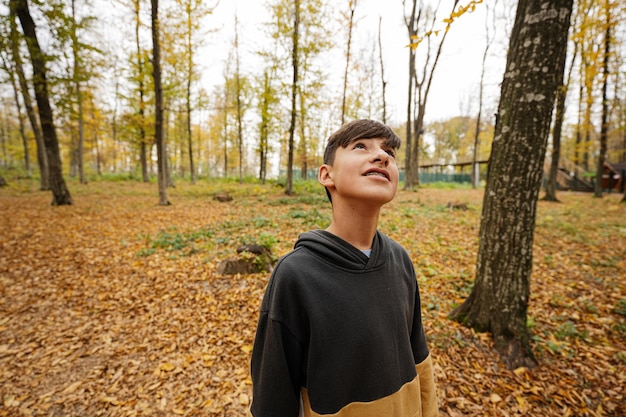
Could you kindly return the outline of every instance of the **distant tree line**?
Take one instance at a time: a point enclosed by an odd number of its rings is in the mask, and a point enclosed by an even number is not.
[[[359,31],[362,4],[355,0],[333,2],[326,0],[272,0],[267,2],[268,18],[261,32],[266,40],[254,43],[256,50],[242,46],[243,31],[236,15],[226,25],[234,29],[221,80],[216,80],[209,92],[201,82],[202,70],[210,61],[208,41],[218,28],[206,27],[207,19],[220,4],[214,0],[162,0],[157,4],[162,110],[162,129],[158,131],[151,2],[144,0],[115,0],[121,17],[106,22],[99,11],[110,4],[100,1],[53,0],[45,2],[11,0],[0,16],[0,169],[10,178],[9,169],[21,176],[37,175],[43,189],[64,194],[62,177],[69,175],[84,183],[91,177],[109,174],[128,174],[147,182],[158,173],[157,135],[162,134],[163,182],[172,187],[175,178],[224,177],[268,179],[269,173],[286,172],[288,194],[294,170],[304,175],[320,163],[321,150],[328,133],[345,121],[356,118],[372,118],[389,122],[391,112],[386,91],[385,35],[380,25]],[[419,186],[419,165],[435,162],[474,162],[490,158],[497,102],[483,97],[484,68],[489,55],[506,53],[493,47],[495,37],[510,36],[512,5],[495,2],[449,0],[438,3],[402,0],[404,15],[398,15],[398,25],[404,21],[407,31],[407,107],[404,117],[396,106],[393,124],[405,142],[398,163],[405,172],[405,189]],[[581,176],[595,175],[603,161],[626,162],[626,126],[624,28],[626,11],[623,2],[578,0],[574,4],[564,81],[556,105],[548,158],[556,157],[550,177],[552,185],[564,159],[577,167]],[[478,87],[464,110],[457,103],[460,115],[449,119],[426,122],[429,96],[448,34],[458,29],[456,23],[478,8],[484,8],[486,38],[482,56],[483,72],[480,80],[467,80]],[[244,66],[242,57],[253,54],[258,65]],[[47,94],[50,112],[41,102]],[[328,69],[329,56],[338,65]]]

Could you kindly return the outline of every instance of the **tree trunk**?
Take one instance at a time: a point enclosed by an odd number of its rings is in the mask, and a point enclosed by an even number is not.
[[[159,195],[159,205],[169,205],[167,186],[166,156],[164,142],[163,122],[164,116],[163,111],[163,95],[161,79],[160,56],[159,31],[158,8],[159,0],[151,0],[151,21],[153,49],[153,72],[155,92],[155,140],[157,147],[158,183]]]
[[[40,190],[45,191],[50,190],[49,170],[46,153],[45,145],[41,129],[40,124],[37,118],[29,91],[28,84],[24,73],[21,56],[19,50],[19,34],[17,30],[15,10],[11,7],[10,15],[11,37],[11,48],[17,74],[24,104],[29,121],[35,137],[37,148],[37,159],[40,172]]]
[[[486,189],[484,194],[476,279],[472,292],[460,306],[450,313],[450,318],[478,331],[492,333],[496,349],[509,369],[521,366],[537,366],[530,345],[530,337],[526,323],[532,265],[532,250],[538,193],[540,188],[547,141],[556,92],[562,83],[569,25],[573,0],[520,0],[511,37],[502,87]]]
[[[546,201],[557,202],[556,189],[557,179],[560,157],[561,139],[562,127],[564,119],[565,109],[565,103],[567,88],[564,84],[557,89],[555,121],[553,131],[553,142],[551,160],[548,179],[546,186],[546,194],[543,199]]]
[[[607,87],[609,75],[609,59],[611,39],[611,27],[610,8],[606,4],[606,29],[604,46],[603,69],[602,103],[601,129],[600,136],[600,148],[598,158],[597,170],[594,193],[594,197],[602,197],[603,185],[603,176],[607,150],[607,139],[608,117],[609,110],[607,94]]]
[[[191,120],[192,107],[191,102],[191,98],[192,84],[194,72],[193,51],[194,53],[193,44],[193,38],[192,34],[193,30],[192,20],[193,16],[188,4],[187,7],[187,68],[188,72],[186,86],[186,131],[188,147],[190,170],[190,178],[191,184],[195,184],[196,180],[196,171],[193,154],[193,146]]]
[[[74,71],[73,76],[74,80],[77,105],[78,131],[78,140],[76,152],[79,180],[82,185],[87,183],[84,170],[84,145],[85,141],[84,134],[84,123],[83,98],[80,79],[82,74],[81,73],[79,50],[80,46],[77,38],[76,29],[77,23],[75,9],[75,0],[71,0],[71,7],[72,12],[71,33]]]
[[[544,197],[544,201],[558,202],[556,194],[557,182],[557,178],[560,160],[562,129],[566,107],[566,99],[569,88],[571,77],[577,54],[578,44],[575,44],[575,48],[571,58],[567,80],[557,91],[556,104],[556,111],[553,132],[553,148],[549,175],[546,187],[546,194]]]
[[[414,116],[413,139],[407,139],[407,160],[405,170],[405,189],[409,189],[415,186],[419,186],[419,163],[420,137],[423,133],[423,124],[428,97],[434,74],[439,58],[453,19],[449,19],[440,41],[436,49],[434,58],[431,65],[431,54],[430,44],[428,47],[428,54],[425,60],[422,69],[421,79],[418,79],[417,73],[415,67],[415,54],[410,58],[413,62],[412,75],[415,86],[413,93],[415,97],[414,109],[418,112]],[[420,14],[415,18],[415,4],[417,0],[414,0],[412,16],[413,21],[411,28],[407,22],[410,34],[413,30],[414,35],[410,37],[411,49],[418,48],[419,42],[413,37],[417,34],[417,26],[420,19]],[[454,15],[459,0],[454,0],[450,16]]]
[[[236,69],[235,73],[236,93],[236,106],[237,128],[238,159],[239,183],[243,183],[243,120],[243,113],[241,96],[242,90],[240,75],[240,59],[239,52],[238,19],[236,14],[235,17],[235,63]]]
[[[50,185],[53,195],[52,205],[72,205],[72,199],[63,177],[62,166],[58,140],[54,124],[53,115],[49,100],[44,56],[40,48],[36,33],[35,24],[30,14],[27,0],[10,0],[10,7],[15,10],[20,20],[31,58],[33,68],[33,81],[35,89],[35,95],[38,108],[49,167],[49,175]]]
[[[291,90],[291,109],[288,148],[287,177],[285,194],[289,195],[293,195],[293,174],[294,152],[294,140],[296,125],[297,93],[298,87],[298,53],[299,31],[300,15],[299,17],[300,7],[300,0],[295,0],[294,3],[295,7],[294,14],[294,25],[292,39],[292,60],[293,76]]]
[[[343,89],[342,102],[341,121],[341,125],[345,124],[346,108],[346,98],[348,83],[348,76],[350,63],[351,53],[352,34],[354,22],[354,15],[357,4],[357,0],[349,0],[349,5],[350,9],[349,11],[348,34],[346,56],[346,63],[344,72]]]
[[[16,82],[14,74],[15,70],[5,58],[4,54],[2,54],[3,67],[8,74],[12,88],[18,117],[20,137],[21,137],[24,151],[24,164],[28,177],[31,177],[30,155],[27,135],[26,137],[25,125],[19,98],[19,88]]]
[[[385,76],[385,72],[383,56],[382,41],[381,29],[382,23],[382,17],[379,17],[378,38],[379,58],[381,73],[382,100],[382,122],[387,125],[387,115],[386,94],[386,90],[387,84]]]
[[[271,90],[271,83],[269,70],[266,70],[263,75],[263,91],[261,99],[261,117],[259,137],[259,178],[265,185],[267,174],[267,164],[268,142],[270,117],[269,112],[269,106]]]
[[[190,167],[190,178],[191,184],[195,184],[196,180],[196,171],[194,163],[193,152],[193,145],[191,123],[191,77],[187,83],[187,94],[186,101],[187,99],[186,131],[188,146],[189,159]]]
[[[85,175],[84,164],[84,118],[83,113],[82,94],[79,83],[76,83],[78,106],[78,137],[77,158],[79,174],[79,179],[81,184],[86,184],[87,182]]]
[[[490,47],[493,41],[494,37],[490,37],[488,21],[489,17],[489,3],[485,3],[485,23],[486,43],[483,52],[481,67],[481,72],[479,84],[479,93],[478,110],[476,120],[475,128],[474,145],[472,153],[471,178],[472,188],[477,189],[479,182],[479,167],[477,161],[480,143],[480,130],[482,118],[482,114],[484,94],[484,82],[486,67],[486,61]],[[494,25],[494,33],[495,31],[495,23]]]
[[[147,184],[150,180],[150,171],[148,163],[148,149],[150,148],[146,142],[145,114],[144,83],[144,65],[143,54],[141,48],[140,36],[141,20],[140,8],[141,4],[139,0],[133,0],[135,24],[134,30],[135,32],[135,39],[137,58],[137,76],[138,82],[139,104],[138,114],[139,119],[140,157],[140,161],[142,176],[142,181]]]
[[[412,127],[413,113],[412,109],[414,88],[413,81],[415,78],[415,48],[408,48],[409,52],[409,58],[408,62],[409,66],[408,82],[407,97],[408,95],[407,104],[406,136],[404,177],[404,189],[409,190],[413,188],[413,179],[410,173],[412,169],[412,164],[411,151],[413,138],[412,131]],[[413,0],[412,10],[409,19],[405,18],[405,22],[408,32],[409,42],[413,42],[414,38],[417,34],[417,18],[416,14],[417,0]]]

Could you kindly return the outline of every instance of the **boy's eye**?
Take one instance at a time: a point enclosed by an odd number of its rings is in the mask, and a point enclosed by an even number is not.
[[[354,145],[354,149],[366,149],[365,145],[362,143],[357,143]]]
[[[392,157],[395,158],[396,154],[395,150],[393,149],[387,149],[386,152],[387,153]]]

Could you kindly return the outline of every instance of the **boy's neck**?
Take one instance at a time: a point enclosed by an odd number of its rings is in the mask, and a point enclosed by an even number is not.
[[[372,248],[372,244],[377,228],[380,208],[370,211],[343,209],[344,208],[334,206],[331,224],[326,230],[331,233],[341,238],[355,247],[360,250],[367,250]]]

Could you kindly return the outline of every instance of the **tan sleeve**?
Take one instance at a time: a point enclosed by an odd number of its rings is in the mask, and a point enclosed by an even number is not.
[[[422,417],[434,417],[439,416],[439,413],[436,388],[434,376],[432,359],[430,355],[423,361],[415,366],[419,377],[422,409]]]

